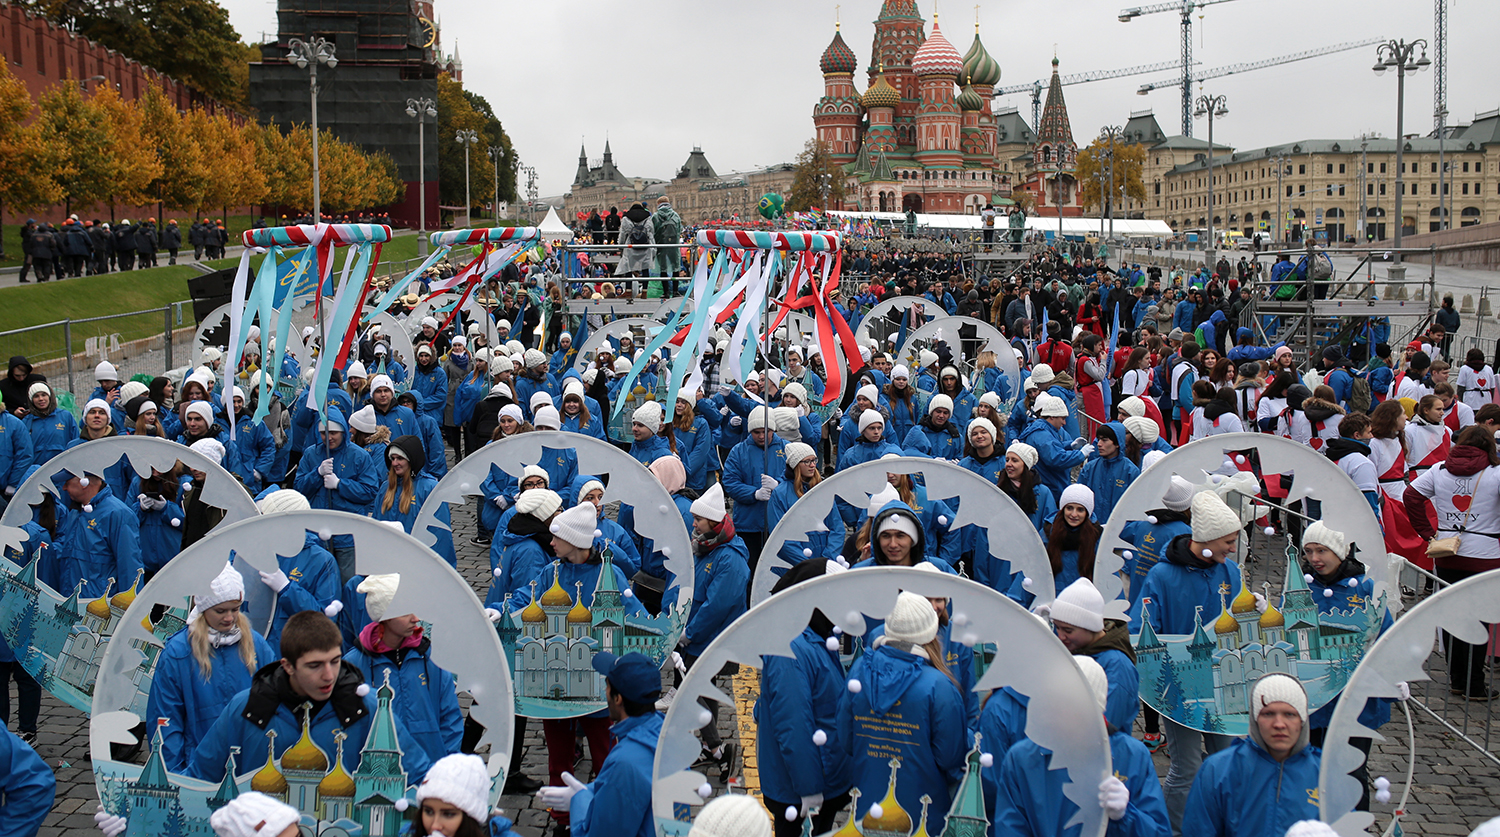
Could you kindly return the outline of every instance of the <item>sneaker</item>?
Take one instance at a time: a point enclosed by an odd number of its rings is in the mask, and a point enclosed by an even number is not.
[[[18,738],[29,746],[35,748],[36,744],[36,740],[37,733],[34,731],[23,731],[16,734]]]
[[[1146,733],[1143,737],[1143,742],[1150,752],[1154,753],[1162,749],[1166,744],[1164,736],[1159,733]]]
[[[530,795],[541,789],[543,785],[541,781],[519,772],[507,777],[503,790],[504,795]]]
[[[667,712],[675,699],[677,691],[677,687],[672,687],[655,702],[655,707],[658,712]]]
[[[732,742],[723,742],[721,746],[721,754],[716,760],[720,766],[719,780],[721,784],[727,784],[735,771],[737,750],[736,745]]]
[[[470,543],[477,546],[490,546],[493,540],[489,537],[485,537],[481,535],[476,535],[470,539]]]
[[[1500,691],[1492,688],[1482,688],[1477,692],[1471,692],[1465,695],[1466,699],[1473,702],[1487,702],[1495,700],[1500,697]]]

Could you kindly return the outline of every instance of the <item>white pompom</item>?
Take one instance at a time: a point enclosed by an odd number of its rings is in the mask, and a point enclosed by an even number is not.
[[[1383,776],[1380,776],[1375,779],[1372,784],[1378,790],[1384,791],[1390,788],[1391,784],[1388,778]]]
[[[947,516],[943,515],[938,515],[937,521],[940,526],[948,526],[948,520]]]
[[[705,782],[697,788],[697,792],[700,797],[705,800],[712,796],[713,792],[712,786],[709,783]]]
[[[1133,559],[1133,552],[1130,550],[1124,550],[1122,553],[1122,558],[1128,561]]]
[[[560,533],[560,526],[554,522],[549,528],[550,532],[555,535]]]
[[[364,697],[368,695],[370,691],[370,686],[366,683],[361,683],[356,689],[356,694],[360,697]]]
[[[404,812],[409,808],[410,804],[406,798],[400,798],[394,803],[394,807],[400,812]]]
[[[1241,454],[1237,454],[1235,457],[1236,464],[1244,464],[1246,461],[1245,457]]]
[[[1275,535],[1275,530],[1273,526],[1267,526],[1263,529],[1266,536],[1270,537]]]
[[[858,626],[863,624],[863,615],[857,610],[849,610],[845,616],[845,625]]]
[[[1028,577],[1023,577],[1022,582],[1023,588],[1029,591],[1033,588],[1034,582],[1032,578]]]
[[[877,819],[881,818],[883,815],[883,809],[878,803],[876,804],[872,804],[868,810],[868,816]]]
[[[1389,803],[1391,798],[1391,794],[1389,790],[1377,790],[1374,796],[1375,801],[1382,804]]]
[[[462,482],[459,486],[460,491],[465,494],[469,493],[471,487],[471,483],[467,482]]]
[[[847,688],[850,693],[857,694],[861,692],[862,688],[862,683],[856,679],[850,679],[847,684]]]
[[[1305,583],[1311,583],[1315,580],[1312,574],[1304,574],[1303,578]]]
[[[90,478],[86,475],[79,478],[80,486],[86,487],[90,485]]]
[[[1223,475],[1217,474],[1210,474],[1209,479],[1211,483],[1216,485],[1222,482],[1224,478]]]
[[[1354,578],[1349,578],[1351,579],[1347,579],[1347,586],[1351,588],[1356,588],[1360,585],[1358,579]]]
[[[825,640],[825,646],[829,652],[837,652],[840,648],[840,640],[835,637],[830,637]]]
[[[1323,590],[1323,596],[1326,598],[1330,598],[1333,596],[1333,592],[1331,588]]]
[[[1153,515],[1147,515],[1146,519],[1149,524],[1154,525],[1158,524],[1158,518]]]
[[[1208,548],[1204,548],[1201,553],[1204,558],[1212,558],[1213,554],[1212,550]]]
[[[824,746],[827,742],[828,737],[825,731],[821,729],[819,729],[814,732],[812,739],[815,746]]]
[[[622,596],[625,598],[633,598],[634,596],[633,591],[628,588],[623,591]]]
[[[963,626],[969,623],[969,619],[965,613],[954,613],[951,620],[955,626]]]
[[[707,725],[713,720],[712,715],[708,710],[705,709],[700,711],[698,718],[700,728]]]
[[[324,608],[324,614],[330,618],[336,617],[342,610],[344,606],[342,600],[334,600]]]
[[[659,513],[665,514],[671,511],[667,505],[659,505]]]
[[[659,551],[665,559],[671,557],[671,551],[670,547],[662,546]]]
[[[972,632],[965,632],[959,639],[960,643],[972,647],[978,643],[978,636]]]
[[[326,542],[332,540],[332,535],[331,530],[324,528],[319,531],[318,535],[321,540]]]
[[[602,538],[603,536],[602,530],[596,528],[593,533],[593,537],[597,539],[598,538]]]
[[[86,513],[91,513],[93,510],[93,505],[87,503],[82,506],[82,510]]]
[[[980,761],[982,767],[992,767],[994,762],[994,757],[992,753],[985,752],[981,754]]]
[[[170,525],[175,528],[180,528],[181,524],[181,520],[178,518],[171,518]]]
[[[803,548],[802,553],[804,558],[811,558],[813,555],[813,551],[809,548]]]
[[[798,817],[798,811],[796,806],[790,805],[786,808],[784,815],[786,820],[790,822],[795,821]]]
[[[501,577],[503,574],[503,569],[497,566],[492,572],[493,576],[497,578]]]
[[[838,626],[834,626],[832,631],[835,636],[842,635],[844,630]]]

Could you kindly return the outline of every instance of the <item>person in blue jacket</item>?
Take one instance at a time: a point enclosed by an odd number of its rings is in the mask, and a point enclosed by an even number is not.
[[[652,778],[657,744],[661,733],[663,715],[654,708],[660,693],[660,669],[646,655],[636,652],[619,656],[599,651],[592,659],[593,669],[605,678],[610,732],[616,741],[592,781],[585,786],[570,773],[563,773],[564,785],[544,788],[537,792],[538,803],[554,812],[566,812],[570,817],[570,834],[574,837],[655,837],[656,828],[652,812]]]
[[[1107,521],[1119,499],[1140,473],[1139,467],[1124,455],[1123,447],[1129,435],[1124,425],[1116,421],[1099,426],[1094,443],[1094,455],[1085,463],[1079,477],[1079,484],[1088,486],[1093,492],[1095,504],[1094,520]]]
[[[453,419],[455,424],[461,426],[469,425],[474,415],[475,406],[488,394],[492,385],[488,370],[489,352],[482,349],[472,354],[467,374],[459,384],[454,397]],[[478,440],[478,444],[483,444],[484,440]]]
[[[1208,319],[1201,324],[1203,339],[1202,349],[1218,351],[1222,350],[1221,336],[1225,336],[1221,330],[1227,327],[1227,319],[1221,309],[1215,309]]]
[[[77,475],[65,470],[51,477],[65,503],[60,503],[55,539],[51,550],[55,564],[54,577],[62,589],[70,589],[81,581],[85,583],[79,594],[83,598],[107,597],[109,588],[121,590],[144,571],[139,544],[139,524],[133,511],[114,495],[113,491],[98,474],[90,473]]]
[[[525,411],[530,411],[532,396],[539,392],[545,392],[555,398],[559,395],[557,380],[548,370],[548,360],[546,355],[537,349],[527,349],[524,354],[524,369],[517,375],[513,386],[517,401]]]
[[[1093,520],[1094,500],[1091,490],[1081,484],[1074,484],[1067,487],[1058,498],[1059,510],[1050,524],[1046,534],[1046,545],[1053,576],[1054,594],[1059,594],[1078,578],[1092,578],[1098,543],[1103,529]],[[1019,574],[1014,578],[1008,596],[1028,607],[1032,603],[1033,593],[1026,588],[1027,578]]]
[[[26,425],[19,419],[8,412],[0,411],[0,509],[4,508],[24,480],[33,463],[33,447],[31,435]]]
[[[410,390],[417,393],[421,401],[422,413],[439,418],[447,406],[449,381],[446,372],[439,363],[437,355],[431,345],[424,343],[416,348],[416,366],[413,372]]]
[[[641,553],[636,540],[622,524],[604,515],[604,484],[597,476],[579,474],[568,488],[565,499],[576,507],[588,502],[596,511],[595,527],[600,534],[597,546],[611,550],[613,563],[624,573],[627,580],[633,577],[641,568]],[[621,503],[621,511],[628,505]]]
[[[370,405],[374,407],[375,420],[379,426],[387,428],[392,438],[404,435],[415,435],[418,431],[417,415],[411,409],[401,406],[396,400],[394,388],[395,384],[390,376],[376,374],[370,380]]]
[[[550,373],[560,378],[573,364],[577,351],[572,344],[572,335],[565,331],[558,337],[557,348],[553,353],[549,362],[549,369]]]
[[[9,832],[19,835],[36,834],[52,808],[55,800],[56,779],[53,770],[32,748],[29,744],[7,729],[0,728],[0,820]]]
[[[563,385],[563,394],[560,411],[562,422],[562,430],[583,434],[599,440],[605,440],[604,422],[605,416],[599,404],[587,395],[582,381],[575,377],[569,377]]]
[[[663,423],[662,407],[654,401],[648,401],[632,412],[630,430],[633,440],[628,453],[637,461],[646,466],[656,459],[673,452],[666,437],[660,435]]]
[[[1301,682],[1287,674],[1269,674],[1260,678],[1252,691],[1250,705],[1252,716],[1249,738],[1236,738],[1231,745],[1205,759],[1192,786],[1181,825],[1181,834],[1208,837],[1277,837],[1298,821],[1319,819],[1319,779],[1322,751],[1309,744],[1308,700]]]
[[[122,435],[110,421],[108,405],[102,399],[93,399],[84,406],[83,422],[78,437],[69,442],[67,448],[71,449],[94,440]],[[102,472],[105,480],[112,489],[116,497],[128,496],[128,489],[135,477],[134,471],[127,457],[105,467]]]
[[[1352,396],[1354,376],[1349,369],[1347,360],[1338,346],[1327,346],[1322,353],[1322,365],[1325,371],[1323,383],[1333,389],[1338,405],[1346,410],[1349,410],[1349,401]]]
[[[935,394],[947,395],[952,402],[951,420],[959,426],[965,426],[972,415],[977,399],[969,388],[964,385],[963,380],[955,367],[945,365],[940,372],[938,388]]]
[[[1195,489],[1193,485],[1182,477],[1173,475],[1169,487],[1162,497],[1162,507],[1147,511],[1144,519],[1127,521],[1121,531],[1121,539],[1134,545],[1125,558],[1123,571],[1128,582],[1128,601],[1133,608],[1141,596],[1147,574],[1164,556],[1165,548],[1174,538],[1191,533],[1191,519],[1190,506]]]
[[[901,364],[892,368],[891,383],[885,387],[884,395],[890,411],[890,426],[892,438],[904,440],[924,415],[923,402],[928,394],[911,385],[909,369]]]
[[[988,418],[977,417],[970,420],[967,427],[967,441],[964,452],[965,456],[958,464],[998,487],[1005,470],[1005,454],[998,446],[999,433],[995,424]],[[991,562],[995,560],[990,554],[990,543],[986,526],[970,525],[963,530],[962,554],[971,576],[982,583],[990,584]]]
[[[504,471],[498,464],[490,463],[486,477],[481,484],[480,490],[485,502],[480,503],[478,526],[479,531],[472,543],[491,547],[491,567],[498,565],[498,550],[493,541],[494,532],[504,533],[515,503],[521,493],[536,488],[548,488],[554,485],[565,491],[570,482],[555,482],[547,469],[536,464],[524,466],[520,480]],[[502,409],[502,428],[509,422],[503,421],[514,415],[516,427],[521,422],[519,407],[510,403]]]
[[[42,464],[65,449],[78,435],[78,423],[70,412],[58,409],[55,397],[49,385],[42,381],[31,385],[29,392],[30,408],[22,420],[30,435],[33,449],[33,464]]]
[[[1040,536],[1045,539],[1050,522],[1058,509],[1056,497],[1051,488],[1043,484],[1035,468],[1040,459],[1037,449],[1022,441],[1015,441],[1006,449],[1003,475],[999,479],[999,486],[1002,492],[1010,496],[1028,517]]]
[[[848,687],[840,697],[837,741],[851,761],[853,783],[861,793],[854,817],[863,817],[873,805],[893,791],[902,808],[911,813],[923,809],[925,796],[929,833],[942,833],[951,799],[950,792],[963,773],[969,736],[961,720],[965,712],[961,690],[948,670],[941,645],[937,641],[939,616],[927,599],[904,590],[884,623],[885,633],[852,667],[848,680],[859,683],[858,691]]]
[[[221,782],[228,767],[238,776],[268,756],[278,759],[305,734],[326,754],[338,751],[335,733],[343,732],[348,741],[367,741],[374,723],[390,723],[396,732],[406,785],[419,784],[431,764],[426,754],[390,707],[394,687],[381,683],[359,691],[364,682],[359,670],[343,661],[342,636],[336,625],[320,611],[302,611],[288,620],[281,639],[281,659],[264,666],[253,675],[249,687],[231,698],[192,754],[185,775],[211,783]]]
[[[307,610],[322,610],[340,597],[340,576],[336,560],[314,532],[306,532],[302,549],[293,556],[278,556],[277,571],[259,573],[261,581],[277,593],[277,606],[266,639],[273,649],[279,651],[281,633],[288,619],[296,613]],[[311,507],[305,497],[292,489],[280,489],[268,493],[258,499],[257,506],[262,516],[281,512],[306,511]]]
[[[148,727],[156,727],[161,720],[161,755],[169,772],[185,772],[193,752],[226,705],[234,696],[249,687],[254,672],[278,658],[269,643],[253,630],[247,616],[241,610],[244,594],[244,577],[228,563],[205,591],[195,596],[186,627],[167,639],[158,661],[144,719]]]
[[[809,445],[799,441],[786,445],[785,452],[786,469],[784,478],[771,493],[769,503],[772,520],[780,521],[794,503],[823,480],[818,469],[816,451]],[[843,545],[845,526],[836,507],[831,507],[823,522],[827,531],[809,531],[801,539],[789,539],[780,546],[779,554],[788,563],[797,564],[810,559],[830,559],[837,558]]]
[[[991,825],[992,833],[1030,837],[1078,837],[1080,826],[1067,827],[1079,809],[1064,793],[1065,772],[1051,768],[1051,752],[1024,738],[1009,748],[993,769],[983,771],[987,799],[993,795]],[[1150,752],[1129,733],[1106,721],[1113,773],[1098,786],[1098,798],[1108,822],[1106,833],[1109,837],[1172,837],[1160,783],[1152,763]],[[1090,658],[1074,656],[1098,706],[1103,709],[1106,689],[1111,686],[1105,671]]]
[[[1211,490],[1195,493],[1190,505],[1191,532],[1174,538],[1166,544],[1163,560],[1151,568],[1128,618],[1131,625],[1143,625],[1147,620],[1158,634],[1190,635],[1202,630],[1204,614],[1223,610],[1225,596],[1241,587],[1240,567],[1230,559],[1237,546],[1243,525],[1239,515]],[[1163,785],[1174,833],[1197,834],[1183,828],[1183,814],[1194,778],[1203,762],[1203,752],[1216,753],[1230,745],[1230,736],[1196,731],[1163,716],[1164,734],[1173,759]]]
[[[401,582],[400,574],[368,575],[357,589],[366,595],[365,606],[370,622],[360,631],[357,641],[344,658],[344,663],[358,670],[367,683],[389,682],[395,690],[392,710],[410,736],[433,762],[459,750],[465,719],[458,703],[454,675],[436,665],[431,659],[431,640],[424,636],[424,629],[416,614],[395,615],[389,612],[389,606]]]
[[[367,453],[346,440],[346,420],[337,408],[329,406],[319,442],[308,446],[299,462],[294,487],[305,496],[313,509],[328,509],[366,515],[379,492],[379,482],[375,467]],[[341,576],[345,581],[354,574],[354,546],[352,534],[334,536],[331,550],[338,562]]]
[[[903,451],[897,443],[887,440],[885,436],[885,417],[877,410],[866,410],[857,416],[859,434],[846,446],[841,445],[837,469],[843,471],[854,466],[879,459],[888,454],[902,455]]]
[[[392,440],[385,452],[386,483],[373,505],[372,516],[378,520],[399,522],[408,534],[412,534],[419,512],[437,486],[437,480],[424,474],[425,455],[420,439],[412,435],[404,435]],[[436,539],[432,550],[456,569],[456,554],[454,548],[450,512],[446,503],[440,503],[436,513],[437,520],[444,525],[429,527]]]
[[[853,446],[861,434],[860,421],[865,412],[873,411],[883,416],[889,412],[889,406],[873,384],[864,384],[857,389],[855,398],[851,406],[845,411],[840,426],[838,440],[838,449],[841,453]]]
[[[767,503],[785,469],[785,443],[768,428],[771,409],[759,406],[750,415],[747,422],[749,437],[732,449],[725,463],[720,494],[726,494],[734,500],[733,521],[735,531],[747,549],[752,571],[774,521],[768,521]]]
[[[443,757],[434,762],[422,784],[416,790],[417,805],[413,806],[408,837],[427,837],[431,835],[463,835],[471,837],[520,837],[513,829],[511,820],[492,810],[488,793],[491,781],[485,760],[475,755],[454,753]]]
[[[1194,331],[1193,320],[1193,315],[1197,307],[1197,302],[1195,298],[1199,292],[1195,289],[1190,289],[1187,295],[1177,303],[1174,309],[1171,324],[1173,329],[1181,330],[1185,334],[1190,334]]]
[[[813,817],[813,834],[832,832],[836,815],[846,807],[851,780],[847,752],[836,738],[839,701],[846,688],[846,677],[837,651],[828,649],[827,641],[834,636],[832,622],[819,610],[814,610],[809,623],[790,643],[791,656],[763,655],[759,696],[754,706],[762,792],[769,810],[782,811],[795,807],[799,815],[793,819],[774,817],[776,834],[786,837],[799,837],[810,807],[821,808]],[[786,572],[771,589],[773,595],[826,573],[829,562],[821,559],[804,561]],[[825,742],[820,746],[813,738],[818,729],[824,732]]]
[[[485,604],[496,609],[514,594],[524,590],[527,582],[538,577],[544,567],[554,559],[550,526],[562,503],[560,495],[548,488],[533,488],[522,492],[517,498],[513,513],[492,545],[490,554],[493,582]]]
[[[705,490],[712,474],[723,471],[713,437],[713,431],[708,420],[696,412],[693,393],[680,389],[674,402],[674,414],[669,431],[676,446],[676,455],[682,462],[687,475],[686,487],[698,493]]]
[[[1104,710],[1106,718],[1113,727],[1129,732],[1140,707],[1139,678],[1135,662],[1135,653],[1125,621],[1104,618],[1105,601],[1088,577],[1076,579],[1058,594],[1048,612],[1055,634],[1071,654],[1092,657],[1109,676],[1109,692]]]
[[[139,529],[139,539],[142,561],[148,580],[181,551],[183,536],[184,510],[178,502],[179,485],[171,472],[163,474],[153,472],[151,476],[138,481],[139,490],[134,503]]]
[[[425,458],[425,463],[421,472],[425,475],[440,480],[448,471],[444,444],[439,423],[436,419],[423,411],[418,394],[414,391],[409,390],[397,396],[397,403],[412,410],[417,420],[418,430],[412,433],[421,439]]]
[[[274,481],[273,464],[276,454],[275,442],[271,432],[264,422],[255,420],[252,411],[248,406],[242,388],[235,387],[233,396],[235,435],[234,449],[238,453],[233,463],[225,462],[252,495],[258,494],[267,483]]]
[[[963,456],[964,442],[960,429],[967,424],[967,419],[961,423],[954,417],[952,397],[942,394],[936,394],[929,399],[927,415],[907,433],[902,443],[902,449],[905,455],[916,456],[921,455],[957,463]]]
[[[1036,403],[1038,417],[1029,423],[1017,440],[1027,443],[1038,452],[1038,462],[1033,467],[1042,483],[1056,494],[1060,494],[1069,484],[1071,468],[1085,463],[1086,453],[1079,449],[1086,446],[1082,437],[1072,438],[1063,429],[1068,420],[1068,409],[1061,399],[1046,392],[1038,396]]]
[[[1284,345],[1284,340],[1271,347],[1254,346],[1254,334],[1251,328],[1242,326],[1237,329],[1235,345],[1228,350],[1226,357],[1237,366],[1242,363],[1253,361],[1261,361],[1270,360],[1277,349]]]
[[[1005,423],[1005,438],[1013,441],[1018,440],[1035,416],[1035,402],[1041,392],[1038,386],[1029,375],[1023,382],[1023,396],[1017,399]]]

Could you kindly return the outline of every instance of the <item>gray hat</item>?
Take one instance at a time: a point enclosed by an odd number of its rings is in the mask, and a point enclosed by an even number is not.
[[[1181,341],[1185,339],[1187,335],[1179,328],[1173,328],[1169,334],[1167,339],[1174,341]]]

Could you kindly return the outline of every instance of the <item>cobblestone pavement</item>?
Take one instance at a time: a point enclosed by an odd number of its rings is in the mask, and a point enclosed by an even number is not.
[[[1435,682],[1411,685],[1415,698],[1409,706],[1414,723],[1417,755],[1412,791],[1401,822],[1406,835],[1466,835],[1484,820],[1500,815],[1500,733],[1500,705],[1450,700],[1441,654],[1435,653],[1428,667]],[[97,799],[89,765],[87,718],[44,692],[37,750],[57,772],[57,802],[40,832],[41,837],[81,837],[95,833],[92,816]],[[751,709],[758,694],[758,673],[744,666],[729,685],[736,705],[720,713],[719,724],[724,740],[741,742],[737,768],[729,781],[737,788],[758,794],[759,784]],[[1403,712],[1398,707],[1371,755],[1371,776],[1390,778],[1395,796],[1390,804],[1373,803],[1379,828],[1385,828],[1400,797],[1408,762],[1408,745]],[[489,585],[488,548],[471,544],[475,514],[473,504],[453,512],[460,570],[482,598]],[[548,814],[529,796],[503,796],[500,805],[525,837],[540,837],[547,832]],[[546,781],[546,755],[540,723],[531,723],[526,733],[522,773]],[[1251,577],[1279,582],[1278,560],[1249,562]],[[586,756],[575,765],[575,775],[587,782],[594,772]],[[1160,776],[1165,776],[1169,762],[1167,753],[1158,753],[1154,760]],[[1258,534],[1256,547],[1265,555],[1273,551]],[[723,788],[715,771],[709,776],[717,791]],[[1453,725],[1457,732],[1439,724],[1434,715]],[[1462,741],[1460,732],[1474,743]]]

